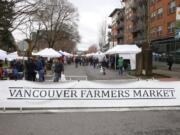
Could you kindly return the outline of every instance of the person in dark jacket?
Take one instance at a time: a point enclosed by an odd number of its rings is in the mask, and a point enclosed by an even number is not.
[[[35,64],[36,65],[36,69],[38,73],[39,77],[40,78],[37,78],[39,82],[40,80],[40,82],[44,81],[44,68],[42,60],[39,58],[38,58]]]
[[[106,63],[106,58],[103,58],[102,64],[100,65],[102,65],[103,75],[107,75],[106,74],[105,68],[107,64]]]
[[[78,68],[78,66],[79,60],[77,56],[75,59],[75,67]]]
[[[172,65],[173,67],[174,60],[172,55],[169,55],[167,59],[167,65],[169,66],[168,69],[169,70],[171,71],[172,69]]]
[[[54,81],[54,82],[58,82],[59,80],[60,78],[61,80],[61,73],[64,72],[64,66],[61,60],[60,61],[57,60],[55,61],[54,74],[55,72],[54,76],[55,74]]]
[[[35,81],[36,74],[35,70],[36,68],[35,64],[33,60],[29,58],[27,62],[26,60],[25,66],[26,72],[25,71],[26,77],[25,76],[26,80],[31,81]]]
[[[18,60],[17,59],[15,66],[18,72],[19,76],[18,80],[19,79],[22,79],[23,78],[23,74],[24,68],[22,61]]]

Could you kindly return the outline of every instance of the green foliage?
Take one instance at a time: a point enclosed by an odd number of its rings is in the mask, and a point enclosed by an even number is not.
[[[3,0],[3,1],[1,0],[0,3],[0,27],[4,29],[8,29],[12,27],[12,21],[14,14],[15,16],[14,9],[14,3],[12,2],[6,1],[8,0]]]
[[[14,39],[10,31],[6,30],[5,29],[2,33],[1,37],[1,41],[0,48],[7,51],[11,51],[9,52],[16,50],[15,43],[14,44]]]
[[[11,51],[11,49],[15,50],[15,45],[13,37],[10,31],[10,28],[12,28],[12,21],[15,14],[14,11],[14,2],[6,0],[0,0],[0,48],[5,50],[7,51]]]

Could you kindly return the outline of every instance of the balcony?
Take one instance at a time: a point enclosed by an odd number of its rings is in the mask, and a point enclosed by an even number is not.
[[[135,42],[140,41],[141,41],[145,39],[144,35],[140,34],[138,34],[135,38],[134,36],[134,41],[137,41]]]
[[[117,29],[123,29],[124,28],[124,24],[122,23],[121,23],[117,25]]]
[[[136,0],[139,5],[146,4],[146,0]]]
[[[135,15],[134,15],[129,19],[133,22],[136,22],[138,19],[139,18]]]
[[[145,24],[141,22],[143,21],[140,21],[135,25],[134,25],[132,29],[132,33],[135,34],[144,30],[145,28]]]
[[[118,38],[116,39],[119,39],[124,37],[124,33],[123,32],[119,32],[116,37]]]
[[[176,7],[171,7],[173,8],[169,8],[168,11],[169,14],[172,14],[176,12]]]
[[[110,36],[111,38],[112,34],[109,30],[108,35],[109,38]]]
[[[112,29],[112,25],[108,25],[108,28],[111,29]]]
[[[133,1],[130,3],[130,8],[134,11],[136,11],[138,6],[137,2]]]
[[[139,8],[137,12],[137,16],[140,18],[141,18],[145,17],[147,13],[146,9],[142,8]]]
[[[119,13],[118,16],[119,19],[122,20],[124,19],[124,14],[123,13]]]

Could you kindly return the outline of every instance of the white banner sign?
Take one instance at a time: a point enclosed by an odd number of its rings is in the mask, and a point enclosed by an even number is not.
[[[1,88],[0,89],[0,107],[13,107],[20,108],[18,107],[31,108],[37,108],[35,107],[42,108],[69,108],[74,107],[78,108],[95,107],[137,107],[160,106],[180,106],[180,82],[171,82],[149,81],[145,81],[123,82],[101,83],[85,81],[76,82],[56,83],[57,84],[52,83],[46,84],[48,83],[37,83],[22,81],[1,81],[0,84]]]

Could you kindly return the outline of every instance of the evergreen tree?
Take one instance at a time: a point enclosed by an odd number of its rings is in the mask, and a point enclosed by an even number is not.
[[[11,48],[15,48],[14,39],[10,31],[10,28],[12,28],[12,21],[15,14],[14,11],[14,2],[12,1],[4,0],[0,0],[0,48],[7,50],[5,51],[10,51]]]

